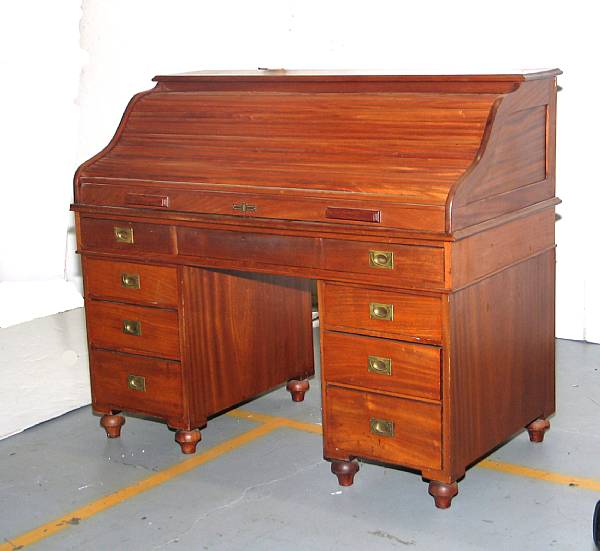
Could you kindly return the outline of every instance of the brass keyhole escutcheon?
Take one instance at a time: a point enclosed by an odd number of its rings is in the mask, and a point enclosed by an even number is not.
[[[126,288],[135,289],[140,289],[140,278],[139,274],[135,274],[121,273],[121,283],[122,287]]]
[[[243,202],[239,203],[233,204],[233,209],[237,211],[241,212],[245,215],[249,213],[257,212],[256,211],[258,206],[254,205]]]
[[[394,265],[394,253],[389,251],[369,250],[369,265],[374,268],[393,269]]]
[[[368,356],[368,371],[372,373],[391,376],[392,372],[392,360],[388,358],[373,356]]]
[[[123,320],[123,325],[122,327],[123,333],[134,336],[141,336],[141,322],[136,320]]]
[[[393,420],[370,418],[370,432],[376,436],[393,437],[395,432],[395,426]]]
[[[145,377],[141,376],[133,375],[128,375],[127,383],[129,389],[142,392],[146,391]]]
[[[113,228],[114,232],[114,237],[116,242],[123,243],[132,244],[134,243],[133,232],[133,228],[129,227],[118,227],[116,226]]]
[[[385,320],[389,321],[393,320],[394,310],[393,304],[370,303],[369,307],[370,315],[370,319]]]

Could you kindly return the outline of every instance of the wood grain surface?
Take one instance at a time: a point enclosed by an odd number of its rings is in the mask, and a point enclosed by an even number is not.
[[[106,299],[159,306],[178,307],[178,281],[176,268],[137,263],[95,259],[84,256],[83,261],[84,282],[87,297],[91,298]],[[139,287],[128,287],[123,284],[123,277],[134,276],[139,283]]]
[[[176,311],[92,300],[86,300],[86,306],[88,338],[90,344],[96,347],[174,359],[180,359],[179,333],[177,315]],[[125,320],[139,322],[141,326],[141,336],[133,335],[124,333],[123,326]]]
[[[554,250],[550,250],[456,293],[450,297],[451,362],[454,366],[448,400],[452,412],[452,431],[450,437],[455,474],[464,471],[465,467],[539,417],[547,417],[555,411],[554,382]]]
[[[185,267],[184,272],[184,296],[189,369],[196,371],[200,377],[198,392],[202,395],[207,414],[211,415],[280,385],[291,379],[303,379],[315,373],[312,343],[311,296],[308,280]]]
[[[485,276],[553,247],[555,240],[554,236],[555,214],[553,208],[549,208],[478,233],[453,243],[451,257],[451,287],[457,289]]]
[[[169,226],[163,225],[133,222],[116,219],[99,219],[83,217],[80,220],[80,245],[84,251],[89,250],[101,250],[136,254],[143,253],[170,253],[174,252],[172,236]],[[115,238],[114,232],[116,227],[124,227],[133,231],[133,243],[118,242]]]
[[[327,424],[324,428],[325,457],[341,458],[358,456],[418,468],[441,468],[441,407],[437,405],[381,395],[371,392],[348,390],[329,385],[326,388]],[[388,420],[394,423],[394,435],[389,437],[374,435],[370,429],[370,419]]]
[[[447,211],[447,228],[449,232],[473,225],[526,207],[553,197],[555,192],[554,177],[556,107],[556,79],[524,82],[514,93],[498,98],[492,109],[476,160],[454,185],[450,191],[446,205]]]
[[[175,428],[186,428],[183,419],[183,390],[181,374],[181,365],[176,362],[93,349],[90,358],[90,370],[92,385],[93,408],[103,411],[107,409],[137,412],[162,418]],[[128,378],[131,374],[145,379],[145,391],[134,390],[128,386]]]
[[[322,308],[322,322],[325,328],[351,332],[371,334],[424,342],[440,343],[442,335],[440,298],[430,296],[423,296],[332,284],[327,284],[322,287],[323,291]],[[370,303],[393,305],[394,319],[390,320],[374,319],[370,317]]]
[[[322,340],[323,362],[322,368],[326,382],[350,385],[380,391],[435,400],[439,400],[441,396],[441,356],[439,347],[416,345],[403,342],[329,331],[324,331],[321,335]],[[369,370],[369,356],[388,359],[391,365],[389,375],[375,372]]]

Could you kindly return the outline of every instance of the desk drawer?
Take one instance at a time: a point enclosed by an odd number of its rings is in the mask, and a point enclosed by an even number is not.
[[[232,260],[249,260],[262,263],[287,266],[304,267],[318,267],[319,257],[318,239],[304,237],[275,235],[245,232],[200,229],[187,227],[177,227],[178,253],[185,255]]]
[[[334,456],[345,455],[369,458],[420,469],[426,468],[441,469],[441,407],[437,405],[365,392],[343,389],[327,385],[325,436],[325,454],[329,451]]]
[[[441,323],[441,300],[437,297],[414,295],[326,283],[321,286],[323,311],[322,312],[324,328],[356,332],[365,331],[388,336],[435,343],[440,343],[442,334]]]
[[[179,342],[178,317],[175,311],[118,304],[93,300],[87,300],[86,305],[88,340],[92,346],[167,358],[179,359],[180,355]]]
[[[444,287],[444,249],[437,247],[414,246],[379,243],[369,243],[331,239],[322,239],[322,267],[329,270],[367,274],[381,282],[387,282],[405,286],[438,287]]]
[[[171,307],[178,307],[178,297],[177,272],[176,268],[96,259],[83,257],[86,296],[93,298],[104,298]]]
[[[174,420],[183,416],[183,396],[181,370],[181,364],[175,362],[92,349],[90,360],[90,369],[92,385],[93,401],[94,406],[112,409],[134,411]]]
[[[437,347],[412,344],[384,339],[323,331],[322,336],[323,372],[326,381],[364,387],[368,389],[385,391],[437,400],[440,400],[440,383],[441,349]]]
[[[115,220],[88,218],[82,217],[80,223],[80,243],[84,251],[91,251],[98,250],[130,253],[135,252],[173,253],[173,240],[171,236],[171,229],[169,225],[152,224]]]

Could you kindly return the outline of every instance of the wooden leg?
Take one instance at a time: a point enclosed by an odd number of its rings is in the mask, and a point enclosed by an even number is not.
[[[186,431],[188,430],[177,430],[175,436],[175,440],[181,447],[182,453],[187,454],[192,454],[196,452],[196,448],[197,444],[201,439],[201,433],[196,430]]]
[[[121,428],[125,423],[125,418],[120,415],[107,415],[102,416],[100,420],[100,424],[105,430],[108,438],[116,438],[120,437]]]
[[[538,418],[526,427],[528,431],[529,435],[530,441],[536,443],[543,442],[545,433],[550,428],[550,424],[548,420],[543,418]]]
[[[355,475],[359,470],[359,465],[357,461],[347,461],[333,460],[331,464],[331,472],[337,476],[339,485],[342,486],[350,486],[353,484]]]
[[[435,505],[437,508],[446,509],[450,507],[453,497],[457,495],[458,491],[458,485],[456,482],[449,484],[437,481],[430,481],[428,490],[430,495],[434,497]]]
[[[293,402],[303,402],[305,393],[309,390],[309,381],[306,379],[303,380],[290,380],[287,384],[286,388],[291,394]]]

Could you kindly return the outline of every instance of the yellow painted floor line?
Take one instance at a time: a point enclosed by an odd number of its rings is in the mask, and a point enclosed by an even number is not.
[[[485,459],[474,466],[517,476],[521,476],[561,485],[574,486],[584,489],[595,491],[600,491],[600,480],[573,476],[550,471],[542,470],[502,461],[490,459]],[[229,415],[242,418],[250,421],[255,420],[263,422],[275,422],[281,425],[303,431],[315,433],[322,433],[322,429],[321,425],[310,423],[300,422],[287,418],[258,413],[244,408],[229,412]]]
[[[600,492],[600,480],[585,478],[562,474],[551,471],[547,471],[490,459],[486,459],[477,464],[477,467],[488,469],[508,474],[531,478],[562,485],[573,486],[589,490]]]
[[[294,429],[318,434],[322,434],[322,428],[321,424],[303,422],[294,420],[289,418],[270,415],[249,410],[245,409],[236,409],[227,413],[228,416],[239,418],[250,421],[254,421],[264,423],[277,423],[282,426],[286,426]]]
[[[0,544],[0,551],[12,551],[34,543],[75,525],[79,522],[166,482],[176,477],[267,434],[280,427],[280,423],[276,421],[268,421],[240,435],[228,440],[186,460],[166,468],[150,476],[85,505],[32,530],[10,539],[6,543]]]
[[[280,417],[262,413],[251,410],[243,409],[234,409],[226,413],[226,415],[232,417],[247,420],[253,422],[265,423],[287,421],[288,419],[284,417]]]
[[[75,525],[84,520],[166,482],[199,466],[217,458],[256,439],[266,435],[279,428],[286,427],[316,434],[322,434],[322,428],[320,424],[303,422],[283,417],[265,414],[245,409],[235,409],[226,414],[231,417],[242,419],[260,424],[244,433],[219,444],[197,455],[162,470],[150,476],[85,505],[34,529],[15,537],[0,545],[0,551],[13,551],[34,543]],[[593,491],[600,491],[600,480],[572,476],[490,459],[485,459],[476,466],[508,474],[536,479],[560,485],[569,485]]]

